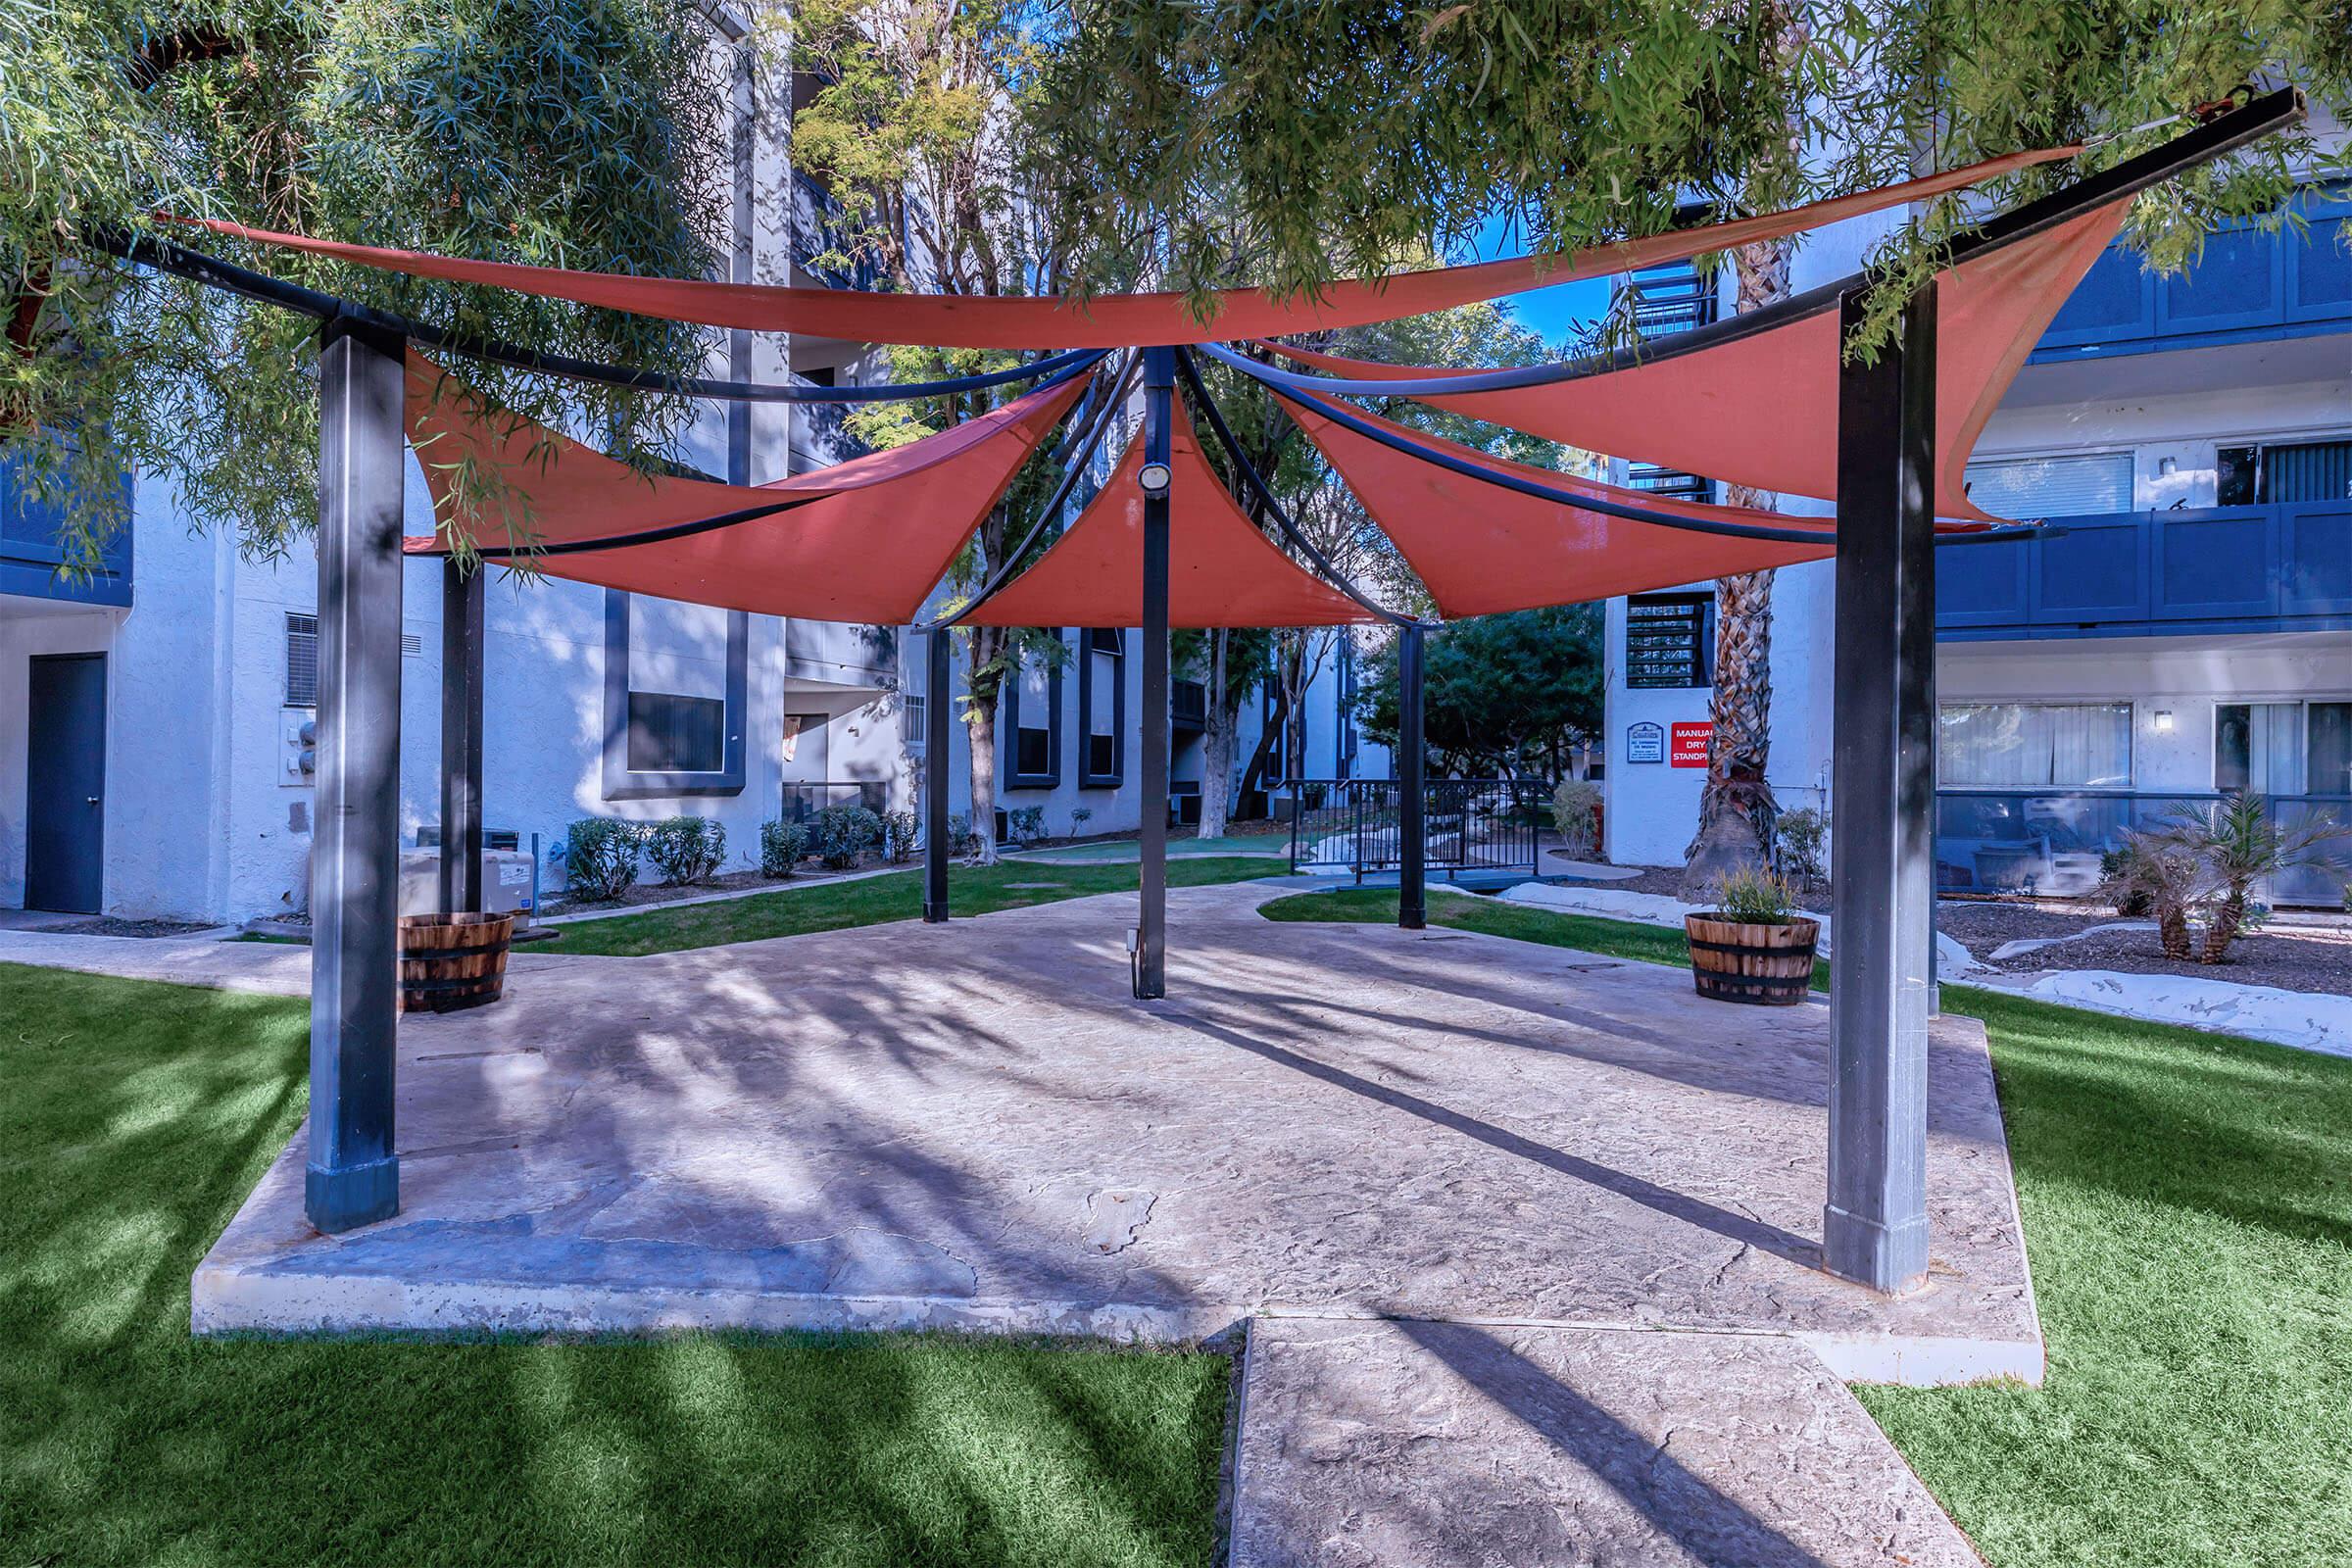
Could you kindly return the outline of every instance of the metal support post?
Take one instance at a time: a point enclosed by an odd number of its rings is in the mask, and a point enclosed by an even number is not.
[[[311,897],[313,922],[311,1081],[305,1210],[318,1230],[338,1233],[398,1212],[398,1164],[394,1142],[404,443],[404,346],[399,337],[368,323],[339,317],[325,323],[320,361],[318,747]]]
[[[944,923],[950,918],[949,862],[951,853],[948,779],[949,767],[953,632],[943,625],[928,632],[924,716],[924,746],[923,800],[925,815],[925,886],[922,918],[927,923]]]
[[[1932,286],[1913,301],[1875,364],[1848,363],[1841,368],[1834,678],[1838,707],[1834,748],[1832,1036],[1825,1262],[1835,1274],[1893,1293],[1922,1280],[1930,1257],[1925,1166],[1932,897],[1934,570],[1932,493],[1936,369],[1936,300]],[[1859,289],[1841,301],[1840,332],[1850,332],[1862,315]]]
[[[466,571],[452,559],[444,561],[442,606],[441,813],[440,907],[446,912],[483,911],[482,859],[484,848],[483,762],[484,567]]]
[[[1398,742],[1399,926],[1414,931],[1426,927],[1426,835],[1425,824],[1426,767],[1424,685],[1424,631],[1418,624],[1399,627],[1399,737]]]
[[[1165,903],[1170,727],[1169,646],[1169,499],[1163,483],[1155,495],[1147,487],[1143,518],[1141,801],[1141,898],[1133,990],[1140,1000],[1165,997]],[[1165,476],[1171,457],[1175,360],[1173,348],[1153,347],[1145,349],[1145,467],[1157,464]]]

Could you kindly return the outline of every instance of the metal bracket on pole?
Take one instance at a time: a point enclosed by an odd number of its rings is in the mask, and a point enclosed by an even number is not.
[[[944,923],[950,918],[949,862],[951,853],[948,788],[953,634],[946,625],[937,625],[928,632],[924,704],[924,742],[923,802],[925,816],[925,878],[922,919],[927,923]]]
[[[1936,303],[1933,285],[1914,298],[1876,365],[1845,364],[1840,373],[1834,687],[1838,706],[1834,747],[1832,1026],[1825,1263],[1837,1274],[1889,1293],[1912,1287],[1924,1277],[1930,1259],[1925,1162],[1932,937],[1934,563],[1932,506],[1936,368]],[[1840,303],[1841,337],[1860,320],[1864,292],[1856,289]]]
[[[1171,456],[1175,351],[1168,346],[1144,350],[1145,422],[1145,472],[1159,475],[1158,485],[1146,484],[1143,517],[1141,798],[1141,904],[1133,976],[1133,994],[1141,1000],[1165,997],[1165,900],[1170,731],[1169,564],[1169,500],[1166,486]]]
[[[1398,755],[1399,927],[1412,931],[1426,928],[1426,836],[1425,825],[1426,766],[1424,685],[1424,630],[1418,625],[1405,625],[1398,631],[1399,719]]]
[[[447,912],[483,911],[482,861],[484,850],[483,762],[484,570],[478,563],[471,571],[462,571],[454,557],[444,560],[442,604],[441,807],[440,907]]]
[[[405,344],[370,323],[340,318],[325,322],[319,367],[321,454],[319,467],[318,755],[311,888],[313,921],[309,1144],[306,1170],[306,1212],[318,1230],[338,1233],[398,1212],[398,1165],[394,1137],[403,532]]]

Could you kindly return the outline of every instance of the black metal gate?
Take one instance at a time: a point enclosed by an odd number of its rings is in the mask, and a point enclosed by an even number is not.
[[[1424,840],[1427,871],[1452,878],[1474,872],[1538,874],[1539,837],[1547,820],[1550,786],[1539,780],[1486,779],[1430,779],[1424,789]],[[1291,780],[1282,787],[1291,811],[1291,867],[1294,872],[1362,876],[1399,869],[1401,843],[1398,827],[1399,782],[1393,779]]]

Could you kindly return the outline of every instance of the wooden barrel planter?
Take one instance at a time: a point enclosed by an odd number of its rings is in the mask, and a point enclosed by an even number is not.
[[[1753,1004],[1788,1005],[1804,1002],[1810,994],[1819,922],[1802,916],[1773,923],[1740,921],[1694,912],[1685,917],[1696,993],[1713,1000]]]
[[[499,1002],[516,916],[512,913],[489,914],[458,913],[402,916],[399,921],[400,951],[400,1011],[446,1012]]]

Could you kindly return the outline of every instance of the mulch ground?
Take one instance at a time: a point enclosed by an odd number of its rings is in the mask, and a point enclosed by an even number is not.
[[[72,923],[45,927],[47,933],[56,934],[141,938],[162,938],[182,936],[212,928],[208,923],[152,919],[134,919],[111,917],[100,917]]]

